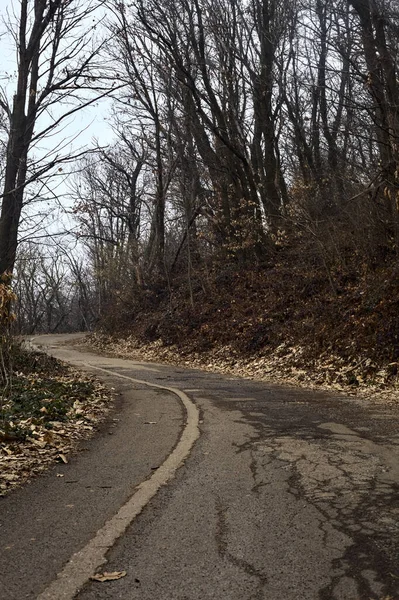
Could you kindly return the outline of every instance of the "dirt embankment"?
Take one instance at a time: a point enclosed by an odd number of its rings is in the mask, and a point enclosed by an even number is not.
[[[398,383],[399,345],[399,280],[397,264],[386,264],[377,268],[359,268],[355,260],[344,268],[302,261],[293,253],[284,252],[271,264],[253,270],[230,267],[198,270],[189,282],[185,276],[177,278],[172,287],[153,287],[137,298],[123,298],[110,309],[99,333],[92,336],[91,345],[125,356],[137,356],[147,360],[160,360],[275,381],[343,390],[348,393],[382,395],[386,401],[396,402]]]

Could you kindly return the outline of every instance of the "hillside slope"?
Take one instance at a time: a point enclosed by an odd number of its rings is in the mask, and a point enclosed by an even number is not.
[[[328,266],[321,261],[309,262],[292,249],[284,248],[268,264],[251,269],[234,266],[215,266],[209,270],[199,268],[189,279],[183,275],[177,276],[171,286],[155,286],[134,298],[120,298],[103,320],[99,332],[92,337],[92,344],[101,346],[125,356],[133,353],[149,359],[176,362],[274,380],[312,385],[330,386],[348,391],[385,389],[394,392],[398,381],[399,347],[399,286],[397,264],[386,260],[383,266],[359,268],[355,257],[345,265]]]

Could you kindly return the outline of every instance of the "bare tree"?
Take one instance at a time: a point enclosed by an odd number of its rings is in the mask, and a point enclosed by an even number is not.
[[[7,118],[7,143],[0,223],[0,273],[13,270],[15,260],[19,228],[27,185],[74,159],[63,134],[60,140],[54,142],[53,151],[47,152],[39,145],[46,139],[57,134],[75,113],[92,104],[108,91],[98,82],[100,45],[96,32],[102,0],[93,0],[83,3],[73,0],[20,0],[16,22],[9,22],[10,32],[13,36],[17,55],[17,80],[13,99],[9,102],[4,90],[0,99],[0,105]]]
[[[81,169],[76,179],[72,195],[75,201],[73,212],[78,224],[78,238],[81,246],[85,248],[86,261],[91,267],[93,277],[96,283],[96,309],[99,313],[119,294],[139,288],[143,285],[143,263],[142,217],[144,202],[144,188],[141,174],[146,157],[140,144],[135,145],[128,139],[125,144],[121,143],[81,162]]]
[[[70,247],[68,252],[59,244],[48,238],[44,244],[36,245],[31,242],[20,244],[15,265],[15,278],[14,289],[17,296],[16,311],[17,319],[16,326],[19,332],[29,334],[39,331],[48,333],[89,330],[96,318],[93,288],[92,283],[93,279],[83,265],[83,253],[80,249],[80,257],[74,257]]]

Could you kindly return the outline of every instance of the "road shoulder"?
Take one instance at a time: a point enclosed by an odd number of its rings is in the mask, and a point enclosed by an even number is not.
[[[35,598],[54,578],[71,556],[86,544],[132,495],[139,484],[151,477],[156,469],[164,462],[178,442],[184,422],[184,414],[179,400],[173,393],[149,388],[126,379],[122,380],[111,374],[97,373],[103,381],[117,390],[119,397],[114,409],[103,424],[100,434],[82,443],[67,465],[58,465],[39,478],[1,500],[1,543],[0,562],[3,575],[0,587],[0,596],[10,599]]]

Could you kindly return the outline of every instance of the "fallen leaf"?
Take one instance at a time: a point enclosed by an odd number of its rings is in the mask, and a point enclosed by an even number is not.
[[[3,474],[2,477],[4,479],[7,481],[13,481],[18,480],[18,475],[16,474]]]
[[[47,442],[46,441],[32,440],[32,443],[36,446],[41,449],[45,448],[47,446]]]
[[[57,473],[56,477],[62,478],[63,476],[64,478],[64,474]]]
[[[148,422],[144,422],[144,424],[157,424],[157,422],[147,421]]]
[[[94,575],[89,578],[94,581],[104,582],[116,580],[120,579],[126,576],[127,575],[127,571],[120,571],[118,572],[109,572],[99,573]]]

